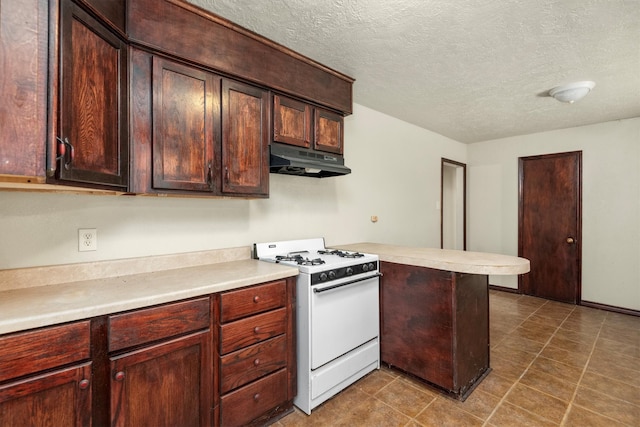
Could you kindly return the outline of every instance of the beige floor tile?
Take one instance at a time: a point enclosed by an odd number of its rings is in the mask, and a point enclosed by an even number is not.
[[[417,422],[426,427],[457,427],[464,426],[466,427],[483,426],[483,420],[472,415],[458,407],[447,399],[439,397],[414,418]]]
[[[577,406],[572,406],[569,411],[563,425],[567,427],[612,427],[617,423],[611,419]]]
[[[598,392],[588,388],[580,386],[577,392],[573,404],[610,418],[627,425],[640,425],[640,406],[635,405]]]
[[[489,425],[499,427],[512,427],[516,426],[521,427],[552,427],[560,425],[549,421],[523,409],[504,401],[497,409],[493,415],[488,420]]]
[[[583,368],[576,368],[554,360],[542,357],[538,357],[531,365],[530,370],[538,370],[556,378],[559,379],[577,384],[583,371]]]
[[[412,418],[414,417],[436,398],[434,394],[430,393],[424,392],[407,382],[403,381],[397,379],[377,392],[374,396],[378,399],[402,413]]]
[[[488,376],[484,378],[482,382],[477,386],[475,390],[472,394],[480,390],[487,393],[491,394],[496,397],[501,398],[509,391],[510,387],[514,384],[514,380],[503,377],[499,375],[493,370]]]
[[[525,374],[520,381],[523,384],[542,392],[546,393],[562,400],[569,400],[575,390],[577,385],[575,383],[560,379],[554,376],[541,371],[540,370],[530,369]]]
[[[640,406],[640,384],[632,385],[587,371],[581,380],[580,385],[581,387],[585,387],[621,400]]]
[[[491,394],[476,389],[471,394],[464,402],[452,400],[453,404],[463,410],[481,419],[486,420],[497,406],[500,402],[500,398]]]
[[[557,361],[576,368],[583,369],[586,365],[589,359],[589,353],[572,352],[559,347],[549,345],[544,348],[540,354],[540,356]]]
[[[569,405],[568,401],[562,400],[528,387],[521,384],[516,384],[514,388],[506,396],[505,400],[513,405],[524,409],[540,417],[557,424],[560,424]]]

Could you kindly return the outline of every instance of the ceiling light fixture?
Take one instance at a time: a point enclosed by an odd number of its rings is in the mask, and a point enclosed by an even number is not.
[[[571,104],[587,95],[595,85],[595,82],[591,81],[581,81],[555,87],[549,91],[549,96],[553,97],[557,100],[562,102],[571,103]]]

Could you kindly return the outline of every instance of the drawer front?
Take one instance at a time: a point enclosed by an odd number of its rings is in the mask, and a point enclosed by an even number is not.
[[[248,288],[226,292],[221,295],[221,322],[224,323],[254,314],[285,306],[286,302],[286,281],[278,281],[268,284],[255,286]]]
[[[287,363],[286,338],[285,334],[280,336],[229,354],[221,358],[221,370],[220,377],[222,394],[239,387],[261,377],[286,366]]]
[[[31,331],[12,334],[0,337],[0,382],[25,375],[83,360],[88,359],[90,355],[90,320],[58,326],[49,327]]]
[[[209,313],[210,309],[209,297],[175,303],[152,308],[138,310],[122,314],[110,316],[108,320],[109,334],[109,351],[114,351],[150,342],[175,336],[209,327],[210,319]]]
[[[224,355],[232,351],[263,341],[286,332],[286,309],[282,308],[270,312],[257,315],[226,324],[220,326],[220,354]]]
[[[248,385],[226,395],[221,398],[221,407],[220,412],[221,420],[220,424],[226,427],[246,425],[251,421],[268,411],[286,402],[287,398],[287,370],[283,369],[268,376]]]

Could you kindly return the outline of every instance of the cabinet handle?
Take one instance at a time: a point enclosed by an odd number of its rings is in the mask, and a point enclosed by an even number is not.
[[[229,184],[230,174],[229,176],[229,171],[228,167],[225,167],[225,183]]]
[[[85,390],[86,389],[89,387],[89,380],[85,379],[84,379],[79,382],[79,387],[81,390]]]
[[[114,378],[115,378],[116,381],[123,381],[125,377],[125,373],[122,371],[120,371],[116,373]]]
[[[256,334],[260,332],[260,327],[256,326],[254,329],[254,333],[256,333]]]
[[[253,399],[256,401],[258,401],[260,397],[260,395],[261,394],[258,393],[254,394]]]
[[[69,141],[66,136],[63,141],[61,138],[57,137],[58,143],[58,155],[55,160],[62,160],[65,169],[69,170],[72,162],[73,162],[75,155],[75,150],[73,146]]]
[[[212,168],[212,163],[210,162],[208,162],[207,182],[210,187],[211,187],[213,181]]]
[[[258,303],[260,299],[259,296],[254,296],[253,298],[253,302],[256,303]]]
[[[257,357],[254,361],[254,365],[257,366],[260,364],[260,359],[258,358]]]

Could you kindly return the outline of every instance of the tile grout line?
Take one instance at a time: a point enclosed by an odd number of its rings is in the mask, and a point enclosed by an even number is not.
[[[535,362],[556,334],[557,332],[567,319],[574,311],[575,306],[565,317],[561,323],[556,327],[552,335],[547,340],[541,349],[536,354],[532,361],[527,366],[525,369],[509,388],[489,415],[483,424],[483,427],[490,426],[489,421],[493,416],[497,410],[506,400],[506,398],[529,370],[529,369]],[[543,304],[525,318],[518,326],[519,327],[543,307],[549,303],[547,300]],[[523,408],[521,409],[538,417],[540,416]],[[543,419],[547,420],[546,418],[542,417]]]
[[[568,415],[573,407],[575,399],[577,395],[580,385],[588,367],[595,349],[598,340],[604,324],[607,317],[608,317],[608,312],[601,322],[600,327],[597,334],[586,362],[579,378],[575,389],[569,402],[569,405],[560,424],[561,427],[565,425],[568,419]]]

